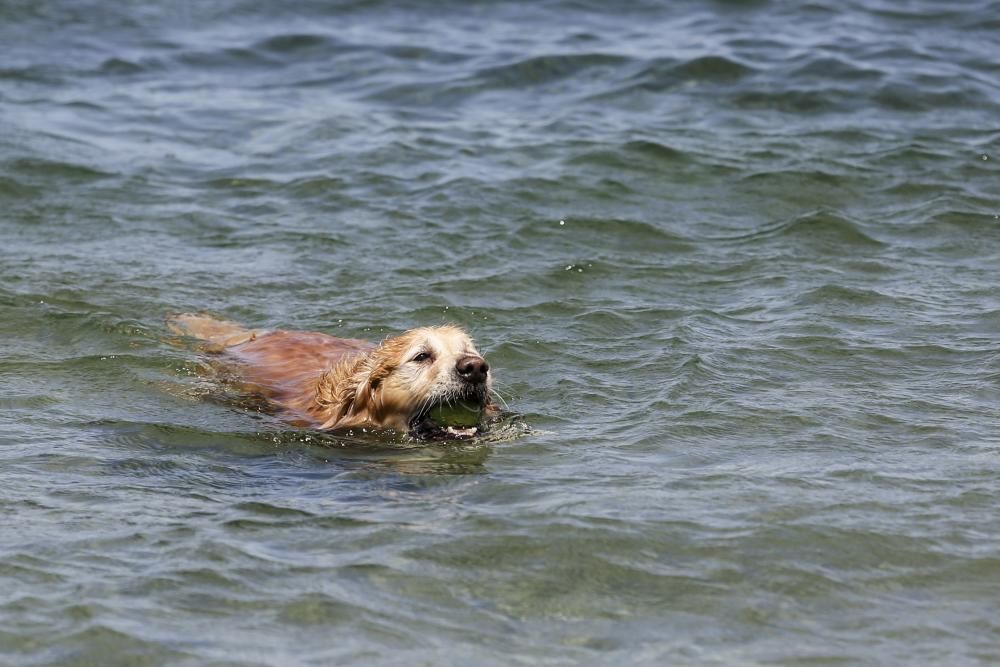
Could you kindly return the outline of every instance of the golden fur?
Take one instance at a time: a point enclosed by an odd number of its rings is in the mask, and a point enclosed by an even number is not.
[[[375,345],[361,340],[336,338],[322,333],[250,330],[236,324],[201,315],[185,314],[168,318],[168,324],[173,332],[205,341],[207,350],[222,354],[248,388],[280,408],[285,418],[294,423],[322,429],[389,428],[401,431],[416,430],[431,407],[463,401],[490,410],[491,372],[469,336],[460,328],[453,325],[413,329]],[[472,435],[477,429],[451,430],[451,434]]]

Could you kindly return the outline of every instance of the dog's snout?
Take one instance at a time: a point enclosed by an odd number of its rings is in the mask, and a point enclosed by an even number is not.
[[[456,370],[459,376],[469,382],[478,384],[484,382],[490,367],[484,358],[473,355],[469,355],[459,359],[456,365]]]

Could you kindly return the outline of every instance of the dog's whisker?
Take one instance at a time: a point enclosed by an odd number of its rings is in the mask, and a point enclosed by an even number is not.
[[[491,389],[489,393],[496,397],[503,406],[505,410],[510,411],[509,405],[500,392],[495,389]]]

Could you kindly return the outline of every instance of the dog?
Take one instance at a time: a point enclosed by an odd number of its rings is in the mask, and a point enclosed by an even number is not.
[[[167,324],[174,333],[203,341],[205,350],[219,356],[245,389],[277,407],[281,417],[294,424],[322,430],[389,429],[423,438],[475,436],[483,430],[484,419],[497,413],[491,401],[492,370],[464,329],[451,325],[417,328],[374,344],[363,340],[339,338],[316,332],[250,330],[232,322],[198,314],[181,314],[168,317]],[[456,426],[441,419],[458,405],[465,415]]]

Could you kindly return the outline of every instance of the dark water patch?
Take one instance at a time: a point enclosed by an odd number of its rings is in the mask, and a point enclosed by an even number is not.
[[[313,57],[318,56],[327,57],[332,54],[336,42],[331,37],[324,35],[302,33],[304,34],[285,34],[271,37],[256,43],[252,48],[293,56],[297,59],[304,57]]]
[[[850,96],[828,88],[817,89],[784,87],[776,91],[756,90],[735,93],[731,98],[733,104],[736,108],[751,111],[771,110],[799,114],[808,114],[843,113],[860,107],[861,105],[856,96]]]
[[[871,66],[863,66],[838,57],[827,56],[813,59],[788,74],[795,78],[815,78],[827,81],[835,80],[853,82],[863,82],[878,81],[885,77],[886,73],[879,69]]]
[[[953,234],[958,232],[968,236],[968,240],[982,242],[982,235],[993,236],[1000,232],[1000,214],[994,214],[973,210],[951,210],[933,214],[925,223],[948,234]]]
[[[916,25],[924,25],[938,23],[950,23],[969,17],[965,10],[979,11],[989,15],[992,3],[987,0],[974,2],[969,6],[956,10],[952,8],[945,9],[945,5],[938,3],[930,3],[924,6],[902,7],[896,6],[890,3],[879,2],[868,8],[872,15],[880,18]]]
[[[285,605],[278,612],[278,617],[281,622],[297,626],[302,625],[314,625],[326,627],[332,623],[347,622],[356,616],[357,610],[354,606],[321,593],[304,595]]]
[[[100,662],[110,649],[121,659],[132,662],[145,660],[151,652],[168,660],[181,660],[190,658],[190,654],[178,649],[166,649],[153,637],[145,637],[145,632],[140,628],[130,628],[130,631],[120,631],[95,622],[85,629],[59,634],[56,638],[61,649],[49,653],[56,662],[66,663],[77,662],[84,664],[91,662]]]
[[[606,251],[620,251],[644,253],[683,253],[691,249],[690,240],[667,229],[666,223],[655,223],[638,220],[579,217],[561,221],[554,221],[542,226],[533,221],[523,225],[517,236],[518,246],[527,248],[537,243],[549,242],[567,248],[594,251],[598,249],[596,256],[605,255]],[[584,269],[586,265],[574,262],[569,270]]]
[[[0,67],[0,81],[10,81],[37,84],[43,84],[54,85],[62,82],[62,71],[58,68],[48,65],[30,65],[22,67]]]
[[[86,165],[69,162],[58,161],[36,158],[17,158],[6,162],[4,168],[24,178],[43,182],[54,179],[71,184],[89,184],[115,175]]]
[[[21,395],[10,395],[0,398],[0,404],[4,409],[13,410],[21,409],[32,410],[37,410],[49,407],[58,403],[58,400],[51,396],[45,395],[39,395],[23,394]]]
[[[112,475],[120,475],[135,479],[150,476],[158,478],[168,478],[176,475],[184,470],[184,466],[176,461],[128,458],[114,461],[108,465],[108,473]]]
[[[667,90],[685,82],[700,83],[730,84],[741,80],[754,71],[751,67],[722,56],[706,56],[680,62],[672,59],[656,59],[646,64],[640,72],[633,76],[633,86],[652,92]]]
[[[615,69],[628,62],[629,58],[610,54],[592,53],[580,54],[557,54],[532,57],[499,67],[486,68],[478,72],[477,78],[484,89],[519,88],[546,85],[570,77],[578,76],[582,73],[595,68],[606,69]]]
[[[160,424],[120,420],[106,420],[101,423],[83,424],[85,428],[102,437],[107,443],[120,442],[124,449],[147,449],[163,453],[204,450],[228,451],[248,457],[274,455],[276,443],[270,435],[262,433],[242,433],[218,430],[214,431],[187,425]],[[220,427],[225,428],[226,424],[219,423]]]
[[[453,64],[464,62],[470,58],[467,54],[446,50],[425,45],[411,44],[401,45],[388,45],[380,48],[381,52],[393,58],[405,61],[413,61],[422,63]]]
[[[178,63],[188,68],[199,70],[243,71],[249,69],[270,69],[277,68],[281,61],[276,55],[262,50],[248,47],[228,47],[215,50],[189,51],[175,57]]]
[[[683,151],[676,149],[664,144],[648,140],[638,140],[625,143],[623,147],[626,152],[638,154],[651,158],[655,160],[669,163],[684,162],[693,162],[692,157]]]
[[[129,76],[142,73],[148,69],[148,66],[118,57],[114,57],[106,60],[99,66],[98,73],[102,75],[117,76]]]
[[[592,86],[583,101],[599,104],[607,104],[629,108],[639,105],[655,104],[669,98],[655,97],[666,93],[679,94],[703,87],[712,86],[723,89],[739,86],[744,80],[752,77],[756,71],[749,66],[722,56],[705,56],[685,61],[667,57],[624,63]]]
[[[815,251],[837,252],[849,247],[873,249],[885,246],[882,242],[866,233],[862,224],[858,221],[854,221],[834,211],[822,210],[808,213],[780,223],[765,226],[748,234],[721,238],[714,240],[756,244],[762,240],[775,238],[806,243]]]
[[[289,518],[293,519],[300,518],[308,518],[314,516],[314,514],[293,508],[281,507],[265,503],[249,502],[235,506],[234,509],[250,513],[254,515],[282,519]]]
[[[935,90],[929,90],[927,86],[915,82],[914,84],[890,83],[878,89],[873,96],[873,101],[894,111],[913,113],[951,108],[964,109],[972,108],[991,109],[996,107],[996,102],[992,97],[978,90],[967,87],[958,88],[953,86],[944,87],[934,86]]]
[[[634,337],[643,336],[645,332],[637,331],[634,324],[634,319],[627,310],[596,309],[576,315],[573,319],[576,324],[576,329],[583,335],[588,335],[592,337],[601,337],[624,341]]]
[[[33,200],[41,194],[42,190],[40,185],[30,185],[10,177],[0,177],[0,197],[10,200],[20,199],[21,200]]]
[[[215,189],[238,196],[263,196],[271,193],[281,186],[278,182],[263,178],[229,177],[219,177],[205,181],[203,185],[207,188]]]
[[[148,325],[133,318],[119,316],[100,309],[97,305],[84,302],[71,296],[63,297],[56,293],[34,294],[16,295],[11,299],[22,312],[23,320],[30,320],[35,326],[36,333],[54,352],[71,347],[75,357],[88,350],[85,346],[89,341],[95,344],[88,351],[97,353],[102,349],[109,353],[136,349],[159,341],[157,334]],[[109,338],[117,338],[117,345],[109,343]]]
[[[619,147],[610,148],[578,147],[566,161],[569,166],[587,165],[603,170],[614,169],[626,172],[647,173],[659,175],[672,173],[676,179],[678,174],[705,169],[704,163],[699,156],[670,146],[666,144],[649,140],[635,140],[626,142]],[[628,177],[614,189],[627,193],[636,192],[635,184],[631,183]],[[597,192],[605,191],[611,187],[611,183],[603,183],[596,188]]]
[[[729,58],[720,56],[706,56],[687,61],[674,67],[673,73],[685,80],[708,81],[722,83],[738,81],[754,71],[753,68]]]
[[[787,223],[774,231],[785,237],[799,238],[817,250],[827,249],[832,252],[853,246],[859,248],[876,248],[884,246],[882,242],[865,233],[863,226],[858,222],[828,211],[822,211],[805,215]]]
[[[860,307],[873,306],[893,301],[893,298],[874,290],[853,288],[841,285],[824,285],[802,294],[798,301],[800,306],[815,305],[830,306],[835,305],[856,306]]]

